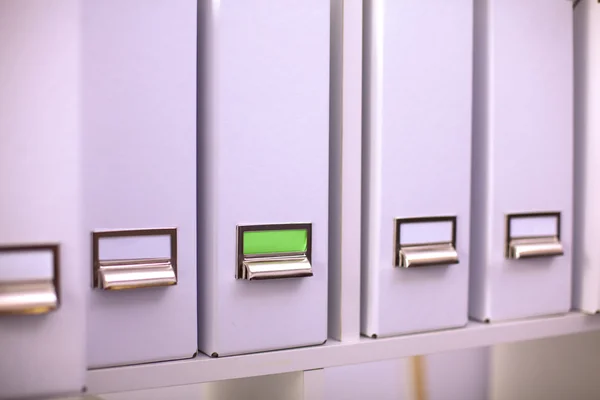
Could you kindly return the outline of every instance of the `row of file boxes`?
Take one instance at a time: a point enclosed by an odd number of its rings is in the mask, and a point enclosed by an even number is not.
[[[494,321],[565,312],[571,307],[571,250],[573,134],[572,127],[572,4],[567,2],[459,1],[441,3],[367,2],[365,48],[366,68],[364,194],[363,300],[362,333],[371,336],[385,336],[466,325],[468,315],[480,321]],[[411,304],[401,312],[389,312],[397,304]],[[392,266],[407,268],[403,272]]]
[[[40,233],[34,220],[4,236],[0,254],[3,313],[42,313],[38,316],[2,316],[0,349],[20,360],[16,369],[1,361],[0,398],[78,390],[83,384],[83,371],[55,382],[42,379],[29,386],[18,376],[42,377],[48,365],[23,357],[32,342],[44,342],[44,356],[62,367],[99,368],[192,357],[197,350],[216,357],[319,344],[327,339],[330,4],[324,0],[219,2],[197,1],[143,3],[113,0],[101,3],[83,2],[81,48],[82,135],[74,156],[83,179],[74,174],[51,178],[62,185],[82,189],[67,201],[78,215],[69,234]],[[513,0],[409,2],[365,0],[364,66],[362,334],[377,337],[464,326],[469,316],[484,322],[566,312],[571,306],[573,137],[572,118],[573,3],[562,0]],[[587,90],[578,132],[584,180],[580,181],[582,234],[575,305],[589,313],[600,309],[599,267],[594,264],[594,187],[592,112],[596,91]],[[577,29],[586,66],[579,85],[593,82],[593,22],[600,22],[600,8],[592,0],[582,0],[575,15],[589,24]],[[38,178],[2,196],[33,207],[31,197]],[[62,171],[54,152],[39,153],[49,177]],[[60,327],[87,343],[87,351],[64,340]],[[61,224],[65,213],[48,214],[37,220],[45,225]],[[24,182],[31,177],[25,165],[15,171]],[[2,146],[2,158],[16,149]],[[73,277],[90,276],[85,284]]]

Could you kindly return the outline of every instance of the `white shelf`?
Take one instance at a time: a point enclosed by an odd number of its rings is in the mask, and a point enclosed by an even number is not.
[[[362,338],[354,342],[341,342],[330,340],[324,345],[304,348],[213,359],[203,355],[187,360],[94,370],[88,371],[87,380],[88,392],[94,394],[128,391],[198,383],[238,378],[307,370],[370,362],[463,349],[489,346],[502,343],[514,342],[600,330],[600,316],[589,316],[573,312],[565,315],[490,324],[471,322],[464,328],[379,339]]]

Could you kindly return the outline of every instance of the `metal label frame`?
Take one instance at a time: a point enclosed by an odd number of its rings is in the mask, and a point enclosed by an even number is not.
[[[306,230],[307,234],[307,248],[305,254],[310,264],[312,265],[312,223],[286,223],[282,224],[272,224],[250,225],[236,225],[236,245],[237,251],[235,271],[235,279],[241,279],[243,272],[243,264],[245,256],[243,250],[243,238],[245,232],[264,231],[289,230]]]
[[[457,243],[457,216],[433,216],[431,217],[420,217],[398,218],[394,218],[394,234],[393,238],[394,242],[393,249],[394,253],[393,258],[395,267],[400,266],[400,251],[402,246],[401,241],[401,226],[404,224],[427,223],[446,222],[452,222],[451,235],[451,243],[453,248],[457,249],[456,243]],[[423,246],[428,245],[448,243],[449,242],[426,242],[428,243],[412,244],[410,246]]]
[[[510,242],[514,239],[533,239],[537,238],[556,237],[560,243],[561,235],[561,212],[552,211],[550,212],[539,212],[505,214],[505,232],[504,255],[506,259],[510,259]],[[556,220],[556,226],[555,235],[531,236],[523,236],[513,237],[511,234],[511,222],[516,219],[543,218],[547,218],[553,216]]]
[[[53,278],[52,278],[55,290],[57,302],[56,303],[56,308],[60,307],[61,301],[60,270],[60,243],[44,243],[42,244],[9,245],[0,245],[0,253],[17,252],[49,251],[52,253],[53,265]]]
[[[115,230],[107,231],[94,231],[91,236],[92,240],[92,288],[98,288],[98,271],[100,267],[99,248],[100,239],[107,238],[117,238],[143,236],[169,236],[170,238],[171,262],[176,278],[178,277],[177,269],[178,265],[177,258],[177,228],[150,228],[146,229]]]

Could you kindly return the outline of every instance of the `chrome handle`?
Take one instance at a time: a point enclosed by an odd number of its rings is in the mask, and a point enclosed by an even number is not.
[[[58,305],[58,298],[54,283],[50,280],[41,280],[37,281],[31,281],[23,282],[19,281],[13,282],[4,282],[0,284],[0,314],[44,314],[56,309]]]
[[[39,252],[48,252],[52,261],[52,276],[48,278],[38,279],[23,279],[4,281],[0,281],[0,314],[4,315],[9,314],[46,314],[58,308],[60,303],[59,291],[59,245],[55,244],[49,245],[0,246],[0,255],[5,254],[14,254],[25,257],[29,254]]]
[[[292,223],[288,224],[252,225],[237,226],[237,256],[236,279],[249,280],[265,280],[274,279],[308,277],[313,276],[311,261],[312,253],[312,225],[308,223]],[[282,251],[275,246],[271,251],[268,244],[257,253],[248,253],[244,251],[245,246],[244,242],[246,233],[275,233],[284,234],[291,231],[302,231],[305,239],[303,248],[288,247]]]
[[[151,229],[116,231],[93,232],[93,287],[105,290],[122,290],[177,285],[177,233],[175,228],[161,228],[159,229]],[[150,236],[169,236],[170,248],[170,258],[107,259],[103,260],[100,256],[100,241],[105,238],[144,237]]]
[[[305,255],[295,256],[249,259],[243,260],[243,269],[241,278],[248,280],[260,280],[286,278],[305,277],[313,276],[311,265],[306,256]]]
[[[400,266],[404,268],[427,266],[457,264],[459,260],[457,252],[451,243],[443,243],[439,244],[434,244],[415,246],[405,246],[400,249]]]
[[[142,259],[138,260],[103,261],[99,262],[99,288],[106,290],[120,290],[147,287],[166,286],[175,285],[177,280],[173,266],[170,259]]]
[[[562,256],[564,253],[562,243],[555,237],[539,237],[541,238],[519,239],[511,240],[509,244],[509,259],[517,259],[539,257],[547,257]]]
[[[456,249],[456,216],[437,216],[435,217],[427,217],[395,219],[394,245],[394,265],[397,267],[406,268],[455,264],[459,263],[458,253]],[[402,234],[402,227],[408,228],[416,226],[427,227],[433,226],[433,224],[441,224],[444,228],[443,241],[436,240],[429,243],[415,243],[411,240],[410,235]],[[432,238],[427,230],[423,230],[426,234],[428,239]]]
[[[561,224],[561,216],[560,212],[539,212],[535,213],[508,214],[506,218],[505,258],[515,260],[529,258],[562,256],[564,253],[563,245],[560,238]],[[555,220],[550,228],[553,232],[544,232],[552,234],[543,235],[535,234],[528,235],[529,232],[515,234],[513,225],[516,220],[520,220],[529,219],[533,222],[542,218],[546,219]]]

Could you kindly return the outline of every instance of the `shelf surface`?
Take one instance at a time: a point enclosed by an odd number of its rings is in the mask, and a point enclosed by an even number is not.
[[[537,339],[600,330],[600,316],[591,316],[572,312],[564,315],[488,324],[471,322],[463,328],[377,339],[363,338],[353,342],[339,342],[331,339],[324,345],[318,346],[237,356],[218,358],[210,358],[201,354],[193,359],[93,370],[88,371],[87,378],[88,393],[98,394],[165,387],[239,378],[332,367],[378,361],[463,349],[490,346],[498,344]]]

